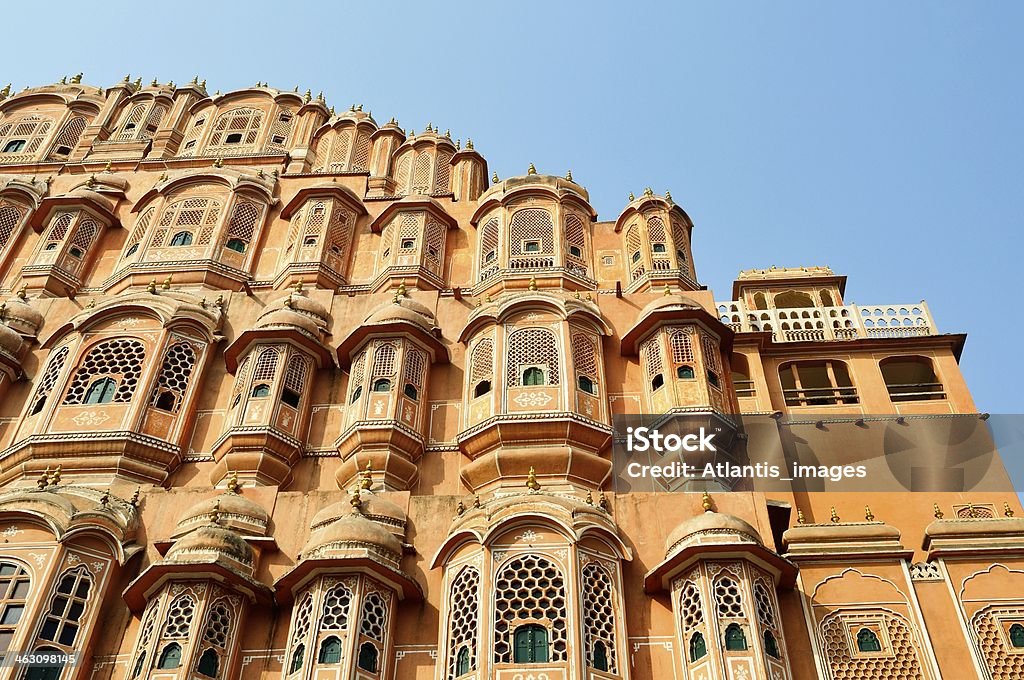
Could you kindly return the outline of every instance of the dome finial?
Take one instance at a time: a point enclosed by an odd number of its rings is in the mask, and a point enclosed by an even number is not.
[[[631,203],[632,202],[635,200],[635,196],[633,192],[630,192],[628,195],[628,199]]]
[[[565,179],[569,181],[574,181],[573,178],[571,169],[569,169],[566,174]]]
[[[493,172],[492,177],[492,184],[496,184],[500,181],[499,178],[498,174],[495,172]]]
[[[801,525],[805,524],[806,520],[802,509],[797,508],[797,523]]]
[[[238,476],[237,471],[232,471],[232,472],[227,482],[227,489],[229,493],[235,494],[239,494],[239,492],[241,485],[238,480]]]
[[[542,487],[537,480],[535,468],[532,465],[529,470],[526,485],[531,491],[537,491]]]
[[[304,286],[302,281],[299,281],[295,284],[294,288],[294,292],[302,295]]]
[[[711,497],[707,490],[705,490],[702,495],[702,506],[705,512],[714,512],[714,509]]]
[[[163,290],[168,290],[171,288],[172,276],[168,275],[163,282],[161,286]]]
[[[840,523],[840,518],[836,510],[835,506],[831,506],[830,511],[831,516],[829,520],[833,523]]]
[[[666,200],[670,202],[674,201],[673,200],[670,191],[666,190],[665,195]]]
[[[530,163],[528,167],[527,174],[529,175],[533,175],[537,174],[537,173],[536,169],[533,163]]]
[[[528,287],[530,291],[537,291],[538,287],[537,286],[536,278],[535,276],[531,276]]]
[[[588,489],[586,494],[585,501],[587,505],[593,505],[594,503],[593,499],[592,492]]]
[[[17,295],[18,299],[23,300],[27,300],[27,284],[23,284],[17,291]]]
[[[653,189],[649,186],[645,188],[643,193],[645,197],[650,197],[654,195]]]
[[[51,486],[56,486],[60,483],[61,479],[62,470],[61,465],[58,465],[55,471],[49,475],[49,481]]]
[[[1014,511],[1010,507],[1008,503],[1004,501],[1003,504],[1004,516],[1010,518],[1014,516]]]
[[[353,513],[361,513],[362,509],[361,507],[362,503],[359,486],[357,485],[352,492],[351,497],[349,502],[353,509]]]
[[[45,490],[49,484],[49,480],[50,470],[48,466],[45,471],[41,474],[37,481],[37,488],[40,490]]]
[[[664,288],[664,296],[669,296],[672,294],[670,286],[667,283]]]
[[[474,148],[473,142],[471,138],[468,138],[467,141],[466,148],[469,150],[473,150]]]
[[[944,513],[936,502],[933,506],[933,514],[935,518],[940,520],[944,518]]]
[[[109,489],[105,489],[102,494],[99,501],[102,507],[107,507],[110,501],[110,493]]]
[[[219,498],[215,503],[211,511],[210,516],[210,521],[214,524],[219,524],[220,518],[220,503]]]
[[[460,499],[457,504],[456,511],[459,516],[464,515],[466,508],[462,500]]]
[[[871,510],[869,506],[865,505],[865,520],[872,523],[875,519],[875,517]]]
[[[404,281],[401,281],[397,290],[397,295],[403,297],[408,297],[407,289],[405,285]]]
[[[138,486],[133,493],[129,501],[129,505],[133,508],[135,508],[138,506],[140,495],[140,489]]]
[[[474,500],[473,507],[476,508],[480,508],[481,506],[481,502],[479,494],[474,496]]]
[[[599,494],[598,504],[602,509],[607,511],[609,508],[609,502],[603,490],[601,490]]]

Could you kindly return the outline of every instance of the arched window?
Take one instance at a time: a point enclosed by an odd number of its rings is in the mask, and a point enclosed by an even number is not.
[[[183,231],[175,233],[171,240],[169,245],[173,247],[186,246],[193,244],[193,236],[191,232]]]
[[[49,606],[38,635],[39,639],[54,642],[65,647],[74,646],[84,613],[87,607],[92,581],[90,574],[83,565],[63,574],[58,581],[56,590],[51,597]]]
[[[499,220],[496,216],[486,222],[479,232],[479,258],[478,263],[479,275],[478,279],[482,281],[488,278],[496,272],[498,268],[497,258],[499,245]]]
[[[480,397],[489,393],[492,389],[492,385],[490,380],[483,380],[477,383],[474,389],[474,397]]]
[[[254,398],[262,398],[270,396],[271,392],[270,386],[264,383],[262,383],[254,386],[250,395]]]
[[[510,268],[517,269],[554,266],[554,262],[551,258],[554,253],[554,228],[550,212],[541,208],[524,208],[513,213],[510,221],[509,238]]]
[[[390,380],[386,379],[377,379],[373,384],[373,392],[389,392],[391,388],[391,384]]]
[[[678,379],[684,379],[689,380],[695,378],[695,374],[694,370],[692,366],[685,365],[677,367],[676,371]]]
[[[663,387],[664,383],[664,379],[663,375],[659,373],[652,379],[651,384],[652,391],[655,391]]]
[[[30,115],[0,125],[0,143],[5,153],[16,153],[35,154],[47,137],[53,124],[51,119],[35,115]]]
[[[49,663],[44,665],[29,667],[24,676],[24,680],[59,680],[64,668],[63,663]],[[41,655],[60,655],[61,651],[52,647],[45,646],[37,648],[34,652]]]
[[[746,356],[737,352],[733,352],[731,356],[731,366],[733,382],[738,397],[751,397],[755,395],[754,383],[750,376],[749,363]]]
[[[216,120],[210,137],[209,146],[214,147],[229,145],[252,145],[257,141],[264,113],[258,109],[242,107],[223,112]]]
[[[18,563],[6,561],[0,561],[0,655],[6,653],[24,613],[28,596],[31,588],[30,578],[25,568]]]
[[[581,375],[578,379],[578,386],[581,391],[594,395],[598,392],[595,383],[589,377]]]
[[[301,669],[303,664],[304,659],[305,647],[304,643],[301,643],[296,646],[292,653],[291,662],[289,668],[289,674],[294,673]]]
[[[583,332],[576,332],[571,335],[571,345],[573,357],[573,363],[577,376],[577,386],[582,391],[593,395],[597,395],[597,381],[598,373],[596,341]]]
[[[922,356],[901,356],[883,359],[880,363],[881,370],[891,401],[898,402],[944,399],[946,395],[941,382],[937,377],[930,359]]]
[[[11,201],[4,199],[0,199],[0,256],[2,256],[7,246],[11,243],[13,238],[21,231],[17,228],[22,224],[23,219],[28,212],[27,208]]]
[[[786,404],[790,406],[810,406],[844,404],[855,404],[859,402],[856,388],[854,387],[845,362],[836,360],[790,362],[783,365],[778,369]]]
[[[379,652],[377,648],[373,643],[366,641],[360,645],[358,657],[358,667],[369,672],[376,673],[378,669],[378,662]]]
[[[336,636],[329,636],[322,641],[318,655],[318,663],[325,664],[336,664],[341,662],[342,646],[340,639]]]
[[[769,630],[765,630],[763,636],[765,650],[768,655],[776,659],[780,658],[780,653],[777,641],[773,633]]]
[[[856,638],[859,652],[866,652],[868,653],[881,651],[881,644],[876,634],[871,629],[863,628],[858,631]]]
[[[190,377],[196,362],[195,350],[186,342],[178,342],[169,346],[165,353],[153,398],[153,407],[171,413],[178,412],[188,387]]]
[[[406,383],[404,387],[404,392],[405,396],[413,400],[418,400],[418,391],[416,387],[410,383]]]
[[[514,637],[514,644],[515,652],[514,663],[546,663],[549,659],[548,629],[538,624],[528,624],[517,628]]]
[[[544,373],[542,368],[537,367],[529,367],[524,370],[522,378],[522,386],[541,386],[546,384]]]
[[[32,400],[32,405],[29,411],[29,416],[38,414],[43,408],[50,393],[53,389],[69,354],[69,348],[65,346],[59,349],[52,355],[40,380]]]
[[[694,662],[702,658],[707,655],[707,649],[706,642],[702,633],[698,631],[693,634],[690,639],[689,644],[690,661]]]
[[[471,383],[474,387],[474,399],[490,392],[492,387],[491,381],[493,376],[494,364],[494,342],[490,337],[484,337],[473,348],[470,361],[471,369]]]
[[[360,385],[355,388],[352,394],[351,403],[355,403],[360,397],[362,392],[362,386]]]
[[[582,569],[582,588],[586,595],[583,600],[584,645],[588,653],[586,660],[588,665],[598,670],[604,671],[617,672],[615,648],[616,613],[614,608],[615,592],[611,576],[608,571],[595,562],[591,562]]]
[[[559,385],[559,357],[558,346],[555,334],[550,330],[538,328],[527,328],[514,331],[508,337],[508,361],[507,378],[509,386],[548,385]]]
[[[179,667],[181,662],[182,650],[180,644],[173,642],[166,646],[160,656],[157,666],[160,669],[175,669]]]
[[[145,665],[146,657],[146,651],[142,651],[137,659],[133,669],[130,677],[133,679],[138,678],[142,671]]]
[[[604,642],[599,640],[594,642],[592,650],[592,665],[597,670],[604,671],[608,671],[608,661],[607,650]]]
[[[252,202],[245,200],[239,200],[234,207],[227,229],[225,247],[229,250],[239,253],[244,253],[253,239],[262,219],[262,209]]]
[[[457,677],[463,675],[470,671],[470,654],[468,646],[464,646],[459,649],[457,656],[455,673]]]
[[[656,335],[643,342],[640,347],[639,351],[641,364],[643,365],[646,377],[649,382],[652,391],[656,391],[664,385],[664,360],[662,348],[659,336]]]
[[[116,390],[117,384],[112,378],[104,377],[97,380],[90,384],[86,392],[83,403],[88,404],[100,404],[112,402]]]
[[[1011,645],[1015,648],[1024,648],[1024,625],[1016,623],[1010,627],[1009,634]]]
[[[197,671],[201,674],[214,679],[218,676],[220,659],[216,651],[211,648],[207,648],[202,654],[197,665]]]
[[[732,623],[726,628],[725,637],[725,649],[728,651],[743,651],[747,650],[747,642],[745,634],[741,626],[736,623]]]
[[[808,308],[816,306],[814,300],[808,293],[799,291],[784,291],[774,296],[775,307],[778,309],[793,308]]]
[[[301,402],[301,396],[305,389],[306,378],[309,368],[309,363],[307,359],[299,355],[293,355],[289,361],[285,374],[285,383],[283,387],[281,399],[283,403],[297,409]]]
[[[88,124],[87,119],[81,116],[75,116],[69,120],[54,141],[52,149],[49,155],[49,160],[63,160],[68,158],[74,148],[78,143],[81,136]]]

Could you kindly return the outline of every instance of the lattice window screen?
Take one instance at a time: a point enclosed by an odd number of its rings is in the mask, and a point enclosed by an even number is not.
[[[410,185],[410,193],[421,193],[425,194],[430,193],[432,186],[431,179],[433,160],[433,154],[426,151],[419,151],[413,163],[411,180]]]
[[[85,357],[72,378],[64,403],[69,404],[82,404],[88,387],[97,378],[105,376],[115,379],[117,386],[112,401],[117,404],[130,402],[139,379],[145,357],[145,350],[143,344],[137,340],[129,338],[118,338],[100,343],[93,347]]]
[[[439,194],[451,192],[451,163],[453,156],[452,152],[447,150],[441,149],[437,154],[435,176],[433,192]]]
[[[592,338],[582,332],[577,332],[572,335],[571,340],[571,344],[573,355],[573,364],[578,375],[586,376],[597,382],[598,377],[597,354],[595,342]]]
[[[220,215],[222,204],[216,199],[204,197],[189,197],[177,200],[166,207],[156,228],[151,243],[152,247],[164,247],[170,239],[167,237],[186,230],[193,235],[194,241],[197,245],[208,245]]]
[[[86,118],[78,116],[70,119],[58,135],[53,144],[49,157],[51,159],[61,160],[69,157],[71,152],[77,144],[88,123]]]
[[[566,630],[567,626],[566,593],[563,575],[555,564],[543,556],[527,554],[511,558],[497,576],[495,582],[494,663],[512,663],[512,638],[517,620],[545,621],[549,624],[550,660],[554,662],[565,661],[567,656]],[[541,597],[534,597],[538,590]]]
[[[429,270],[438,275],[442,274],[442,269],[446,231],[446,225],[428,217],[425,232],[426,248],[424,256],[425,264]]]
[[[150,139],[158,129],[165,113],[166,109],[163,105],[157,104],[151,110],[146,120],[145,126],[139,131],[139,139]]]
[[[406,351],[404,361],[405,365],[404,378],[404,382],[412,385],[419,389],[423,387],[425,374],[426,358],[425,353],[415,348],[410,348]]]
[[[646,373],[646,376],[649,381],[658,375],[663,373],[664,367],[661,344],[658,336],[654,336],[641,344],[639,354]]]
[[[32,158],[48,135],[53,125],[53,120],[37,115],[30,115],[0,126],[0,149],[5,148],[10,141],[21,140],[25,142],[24,147],[17,153],[0,154],[0,163],[14,163],[23,162]]]
[[[617,673],[615,634],[616,616],[613,606],[615,599],[614,589],[611,577],[604,568],[595,563],[590,563],[582,570],[582,589],[584,629],[584,640],[587,662],[590,667],[594,667],[594,643],[600,641],[604,643],[607,654],[608,672]]]
[[[531,255],[551,255],[554,251],[554,229],[550,214],[547,210],[539,208],[527,208],[516,211],[512,216],[510,226],[510,251],[514,256]],[[539,241],[540,251],[526,252],[524,241]]]
[[[134,139],[138,133],[139,128],[146,114],[148,102],[141,102],[136,104],[127,111],[119,127],[119,131],[116,136],[116,139],[121,141]]]
[[[399,158],[396,164],[395,177],[396,195],[404,195],[409,193],[408,187],[413,151],[408,151]]]
[[[76,213],[65,212],[59,214],[52,220],[50,228],[47,233],[46,242],[50,243],[63,241],[74,218]]]
[[[1019,622],[1024,622],[1024,607],[1005,607],[1003,608],[987,608],[975,615],[973,623],[975,642],[984,663],[991,676],[991,680],[1018,680],[1024,677],[1024,655],[1007,646],[1003,633],[1001,619]]]
[[[345,583],[339,583],[330,589],[325,596],[319,626],[319,631],[343,631],[348,629],[350,607],[352,602],[353,594],[350,588]]]
[[[367,352],[363,350],[355,358],[352,363],[349,393],[349,400],[351,403],[355,391],[363,385]]]
[[[269,150],[281,150],[287,148],[293,125],[294,125],[294,113],[290,109],[282,108],[277,112],[273,121],[270,127],[269,134],[266,145]]]
[[[479,598],[480,576],[478,569],[471,567],[464,567],[450,587],[449,608],[449,649],[447,679],[454,680],[457,676],[457,665],[459,650],[465,646],[469,656],[469,670],[475,670],[477,666],[477,638],[479,627]]]
[[[478,263],[481,281],[494,274],[499,266],[498,250],[499,246],[499,220],[496,216],[487,221],[480,231],[480,241]],[[489,261],[488,256],[493,253]]]
[[[362,172],[368,170],[371,145],[370,133],[365,130],[360,130],[356,137],[355,144],[352,155],[352,160],[350,166],[351,170],[355,172]]]
[[[262,215],[262,207],[252,202],[240,199],[235,205],[228,228],[226,238],[229,239],[236,238],[243,241],[248,245],[252,240],[261,221]]]
[[[631,280],[635,281],[645,273],[645,267],[643,258],[641,252],[641,242],[638,229],[636,225],[632,225],[627,230],[625,238],[625,248],[629,263],[631,275]]]
[[[699,589],[696,583],[691,580],[687,580],[682,587],[679,598],[680,606],[680,618],[684,632],[688,631],[704,623],[704,612],[701,600]]]
[[[743,600],[739,585],[736,580],[729,576],[722,576],[715,581],[714,588],[714,594],[716,605],[716,610],[719,618],[744,618]]]
[[[248,376],[252,355],[250,354],[243,359],[237,370],[230,402],[229,408],[233,409],[238,403],[237,399],[244,391],[247,385]]]
[[[306,387],[306,383],[310,365],[309,361],[306,357],[299,355],[293,355],[289,360],[286,370],[284,384],[285,388],[292,390],[299,394],[303,394]]]
[[[494,364],[494,341],[490,338],[483,338],[478,342],[473,351],[471,362],[471,381],[474,385],[481,380],[493,380]]]
[[[530,366],[545,366],[547,385],[560,385],[558,343],[555,334],[550,330],[538,328],[526,328],[513,331],[508,338],[507,386],[521,386],[523,369]]]
[[[253,382],[257,382],[272,381],[275,377],[281,353],[280,349],[274,347],[270,347],[262,350],[257,359],[253,374]]]
[[[251,146],[257,141],[264,114],[262,110],[246,107],[242,107],[223,112],[215,121],[208,145],[210,149],[228,149]],[[236,143],[227,143],[229,136],[236,134],[241,135],[240,141]]]
[[[324,170],[328,172],[341,172],[347,169],[352,137],[352,129],[343,129],[345,130],[334,131],[330,136],[328,140],[330,144],[329,154],[326,158],[326,165]]]
[[[374,353],[372,372],[371,374],[373,378],[394,376],[395,372],[396,346],[395,343],[386,342],[380,344],[376,349]]]
[[[706,366],[711,370],[717,373],[721,373],[722,368],[721,363],[721,359],[718,342],[708,335],[702,332],[701,334],[701,346]]]
[[[891,614],[878,612],[880,616],[871,619],[883,618],[891,646],[887,654],[868,656],[862,656],[850,648],[845,617],[841,614],[832,614],[822,622],[819,633],[825,657],[830,665],[833,680],[892,680],[898,678],[905,680],[925,680],[912,631],[902,618]],[[1016,675],[1006,675],[1007,680],[1020,677]]]
[[[383,642],[385,633],[387,629],[388,611],[387,604],[378,592],[370,592],[363,600],[360,619],[360,633],[379,642]]]
[[[179,412],[184,400],[185,394],[188,388],[189,380],[196,363],[196,353],[188,342],[179,342],[167,347],[151,402],[155,406],[164,394],[172,394],[173,401],[170,409],[164,409],[174,413]]]
[[[196,601],[191,595],[183,594],[176,598],[171,604],[166,615],[162,638],[167,639],[188,639],[192,621],[195,615]]]
[[[653,243],[665,244],[667,239],[666,231],[663,220],[659,217],[655,216],[647,219],[648,236],[650,243],[655,244]]]
[[[98,223],[90,218],[82,218],[74,230],[74,234],[71,240],[71,245],[78,247],[82,253],[83,260],[98,233],[100,228]]]
[[[55,385],[69,355],[69,347],[65,345],[54,352],[48,362],[41,378],[39,382],[32,400],[32,406],[29,413],[32,415],[39,412]]]
[[[689,240],[686,229],[682,222],[673,219],[672,224],[672,232],[673,244],[679,259],[679,267],[684,270],[688,269],[686,253],[689,247]]]
[[[190,157],[195,155],[197,148],[199,139],[204,131],[209,112],[203,112],[198,114],[190,121],[190,125],[182,142],[178,155],[180,157]]]
[[[208,614],[204,628],[203,640],[222,650],[227,648],[231,633],[233,617],[233,612],[225,599],[221,598],[212,605]]]
[[[23,218],[27,215],[28,210],[22,206],[6,199],[0,199],[0,255],[11,242],[13,237],[18,232]]]
[[[121,258],[125,259],[137,256],[141,247],[142,242],[147,234],[149,224],[155,213],[155,207],[150,206],[141,213],[137,218],[135,224],[131,233],[125,244]]]
[[[691,334],[689,330],[684,328],[670,328],[668,332],[669,334],[669,343],[671,350],[673,364],[686,364],[694,362],[694,357]]]
[[[294,613],[295,621],[292,643],[292,646],[304,641],[310,629],[313,607],[311,594],[308,591],[303,597],[300,603],[296,608]]]
[[[340,275],[344,274],[345,263],[352,233],[352,226],[354,222],[354,214],[344,208],[339,204],[335,203],[332,210],[327,235],[327,262],[336,273]]]

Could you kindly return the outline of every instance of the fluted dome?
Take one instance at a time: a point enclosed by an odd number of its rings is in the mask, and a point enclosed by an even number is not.
[[[670,554],[680,547],[690,539],[702,535],[715,535],[726,538],[730,535],[746,540],[752,540],[760,545],[763,541],[759,533],[752,525],[741,519],[729,514],[708,511],[686,520],[680,524],[670,533],[666,542],[666,554]]]
[[[17,359],[23,344],[21,336],[13,329],[0,321],[0,354],[5,354],[14,359]]]
[[[228,492],[202,501],[191,507],[178,522],[175,536],[182,536],[197,526],[208,522],[216,512],[219,525],[248,535],[261,536],[266,535],[269,519],[269,515],[263,507],[238,493]]]
[[[197,527],[175,542],[164,558],[168,561],[202,563],[227,561],[229,566],[242,567],[251,572],[254,563],[255,551],[240,534],[226,527],[211,522]]]
[[[407,516],[404,510],[398,505],[367,490],[362,490],[360,494],[361,507],[361,513],[364,517],[384,525],[393,532],[403,534],[407,521]],[[351,502],[347,499],[327,506],[318,512],[314,517],[311,523],[311,528],[313,532],[326,528],[330,524],[354,513]]]
[[[407,297],[399,295],[397,299],[377,309],[366,318],[365,324],[379,324],[397,321],[406,321],[417,325],[431,333],[435,325],[435,319],[433,313],[426,306]]]
[[[349,513],[312,533],[303,552],[307,556],[348,549],[383,551],[393,560],[398,561],[402,552],[402,544],[398,538],[380,524],[355,511],[350,508]]]
[[[261,328],[289,326],[296,327],[319,339],[321,333],[325,331],[328,324],[329,312],[323,305],[305,296],[301,290],[301,286],[286,296],[270,304],[257,320],[256,327]]]
[[[15,297],[5,301],[1,320],[21,335],[36,337],[44,322],[44,316],[26,300],[19,297]]]

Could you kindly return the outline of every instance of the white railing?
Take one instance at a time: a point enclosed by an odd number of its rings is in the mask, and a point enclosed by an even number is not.
[[[775,341],[784,342],[848,340],[858,338],[892,338],[936,335],[938,331],[925,301],[913,304],[895,305],[850,305],[831,307],[748,309],[742,301],[716,302],[721,321],[737,332],[771,332]]]

